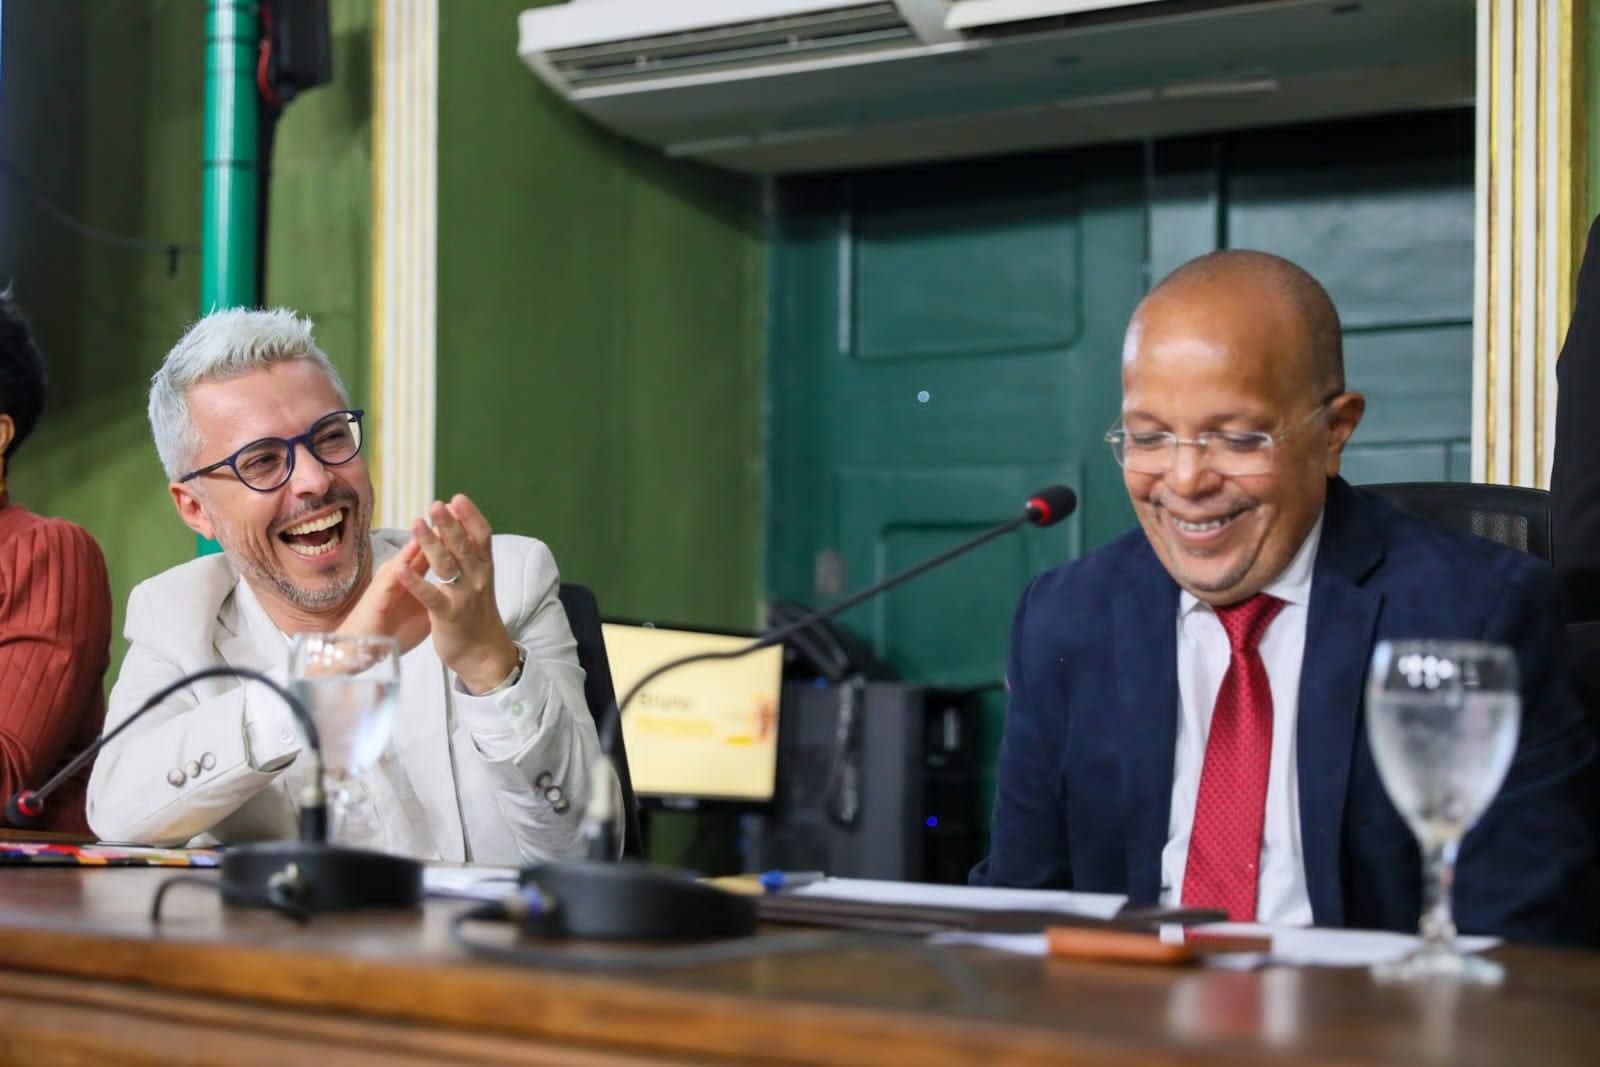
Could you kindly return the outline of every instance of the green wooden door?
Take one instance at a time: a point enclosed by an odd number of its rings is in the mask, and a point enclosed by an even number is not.
[[[1120,346],[1127,317],[1151,281],[1190,257],[1220,247],[1255,247],[1287,255],[1324,280],[1345,318],[1349,384],[1369,394],[1369,413],[1348,456],[1353,481],[1464,478],[1469,433],[1473,151],[1470,114],[1447,113],[785,181],[778,185],[773,227],[767,571],[771,594],[815,605],[845,594],[1012,514],[1032,487],[1062,480],[1080,492],[1081,510],[1061,529],[1023,531],[846,616],[843,623],[907,679],[944,685],[986,685],[1001,680],[1015,600],[1032,574],[1111,539],[1134,522],[1118,472],[1101,438],[1118,411]],[[985,704],[986,768],[999,735],[1004,696],[995,688]]]
[[[1116,413],[1121,332],[1144,289],[1144,213],[1140,151],[1121,147],[789,182],[780,187],[773,269],[768,573],[773,594],[815,604],[852,591],[1016,513],[1032,490],[1058,481],[1074,487],[1083,502],[1077,515],[1049,531],[1025,529],[850,614],[843,621],[906,678],[954,686],[999,682],[1016,598],[1030,576],[1107,539],[1132,521],[1118,471],[1101,439]],[[1004,700],[994,692],[990,716],[997,726]]]

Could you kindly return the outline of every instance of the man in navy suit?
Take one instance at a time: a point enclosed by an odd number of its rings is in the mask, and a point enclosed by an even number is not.
[[[1339,479],[1341,452],[1364,413],[1364,397],[1345,389],[1338,315],[1322,286],[1292,263],[1261,253],[1226,250],[1182,266],[1147,296],[1133,316],[1124,346],[1122,425],[1110,434],[1141,528],[1032,582],[1015,617],[991,854],[972,874],[982,884],[1126,893],[1133,903],[1223,907],[1235,919],[1414,931],[1423,907],[1419,847],[1384,791],[1368,748],[1362,715],[1364,678],[1375,642],[1392,638],[1470,638],[1509,644],[1519,660],[1523,702],[1518,751],[1500,794],[1461,846],[1454,899],[1463,930],[1550,942],[1590,942],[1595,928],[1595,743],[1569,689],[1560,653],[1557,590],[1550,568],[1533,558],[1411,518]]]

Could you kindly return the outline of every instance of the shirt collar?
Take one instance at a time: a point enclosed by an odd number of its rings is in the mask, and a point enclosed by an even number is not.
[[[1266,585],[1262,591],[1289,604],[1306,606],[1309,602],[1316,557],[1323,525],[1323,515],[1319,514],[1317,520],[1292,559],[1273,581]],[[1198,607],[1210,607],[1186,590],[1181,590],[1178,617],[1183,618]]]

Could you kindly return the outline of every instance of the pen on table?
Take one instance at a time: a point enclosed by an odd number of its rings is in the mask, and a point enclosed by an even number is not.
[[[1049,955],[1053,957],[1092,961],[1152,964],[1194,964],[1209,956],[1244,953],[1261,954],[1271,951],[1271,936],[1189,931],[1163,928],[1160,933],[1087,927],[1048,927],[1045,932]]]
[[[823,880],[828,876],[822,871],[794,871],[768,870],[759,876],[760,885],[765,892],[772,893],[800,888]]]

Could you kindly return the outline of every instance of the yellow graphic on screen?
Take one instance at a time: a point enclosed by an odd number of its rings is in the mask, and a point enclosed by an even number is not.
[[[635,792],[641,795],[765,801],[773,796],[776,772],[778,703],[781,689],[782,649],[776,645],[741,658],[693,664],[672,671],[649,683],[633,700],[622,719],[623,737]],[[602,627],[614,686],[619,699],[644,675],[665,661],[700,652],[728,651],[748,644],[751,638],[609,623]]]

